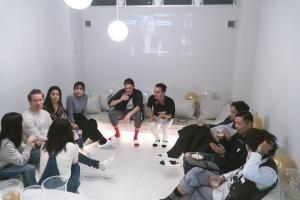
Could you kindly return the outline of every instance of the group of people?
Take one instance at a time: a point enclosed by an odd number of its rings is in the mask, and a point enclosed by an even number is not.
[[[25,187],[36,184],[40,184],[49,177],[56,175],[64,176],[69,179],[67,189],[71,192],[77,192],[80,184],[80,170],[78,162],[103,171],[113,162],[113,157],[103,161],[95,160],[84,154],[84,146],[89,140],[96,143],[103,148],[110,148],[121,136],[118,121],[122,119],[126,121],[133,120],[135,129],[133,140],[134,148],[139,146],[138,134],[144,117],[143,113],[143,95],[135,86],[134,81],[129,78],[124,81],[124,88],[115,93],[107,102],[111,108],[107,114],[115,131],[114,135],[107,139],[102,134],[97,127],[97,122],[93,119],[88,119],[85,115],[88,97],[85,93],[85,83],[76,81],[73,88],[73,94],[67,97],[65,110],[62,103],[62,93],[59,87],[55,86],[50,87],[45,98],[41,90],[33,89],[28,95],[29,108],[23,114],[11,112],[4,115],[1,120],[0,145],[0,177],[10,177],[21,176]],[[249,111],[249,107],[243,100],[231,103],[229,115],[221,124],[211,125],[201,122],[184,127],[178,131],[179,136],[173,147],[165,153],[159,155],[162,159],[159,164],[167,166],[179,166],[179,158],[183,155],[183,168],[185,175],[172,193],[162,200],[195,199],[219,200],[260,199],[277,184],[277,168],[272,158],[277,148],[277,138],[267,131],[253,128],[253,116]],[[168,136],[167,131],[173,122],[175,111],[175,104],[172,98],[166,96],[167,85],[159,83],[154,86],[154,93],[148,98],[147,107],[150,114],[150,119],[149,127],[154,137],[153,148],[159,147],[166,148],[168,144]],[[40,179],[37,181],[35,177],[36,166],[38,166]]]
[[[165,198],[160,200],[177,200],[181,199],[196,200],[200,199],[211,200],[238,200],[242,199],[255,200],[262,199],[276,185],[278,177],[277,168],[275,163],[272,157],[277,149],[277,138],[266,130],[252,128],[253,122],[253,116],[249,111],[249,107],[244,101],[236,101],[231,104],[230,109],[230,115],[222,123],[215,125],[204,124],[203,122],[185,127],[178,131],[179,135],[178,139],[173,147],[166,153],[159,155],[163,160],[160,164],[170,166],[174,166],[178,165],[178,159],[183,153],[183,169],[185,174],[173,191]],[[220,132],[215,130],[223,130]]]
[[[66,98],[66,110],[62,103],[62,94],[61,89],[57,86],[50,87],[45,98],[41,90],[37,89],[33,89],[28,95],[29,108],[21,114],[15,112],[11,112],[4,115],[1,120],[0,147],[0,177],[12,177],[21,176],[25,187],[36,184],[40,184],[46,179],[52,176],[59,175],[69,178],[67,190],[71,192],[76,192],[80,184],[80,168],[78,162],[103,171],[112,163],[114,157],[101,161],[90,158],[84,152],[84,144],[88,141],[97,142],[101,148],[109,148],[120,136],[118,125],[118,120],[122,119],[127,120],[133,119],[135,123],[134,146],[139,147],[138,134],[143,118],[143,97],[141,92],[135,88],[133,80],[129,78],[124,81],[124,88],[115,94],[108,102],[112,108],[109,112],[109,117],[116,132],[116,134],[107,140],[97,128],[97,122],[93,119],[89,119],[85,116],[85,112],[87,105],[88,97],[85,93],[85,84],[82,82],[75,82],[73,89],[73,94]],[[167,141],[167,137],[166,128],[171,125],[175,110],[175,106],[172,99],[164,95],[166,91],[166,85],[160,83],[156,85],[154,95],[150,97],[147,105],[151,113],[152,128],[155,132],[156,143],[156,147],[159,140],[159,136],[156,129],[162,128],[163,132],[163,146],[166,147]],[[35,176],[36,168],[39,168],[39,180],[37,181]]]

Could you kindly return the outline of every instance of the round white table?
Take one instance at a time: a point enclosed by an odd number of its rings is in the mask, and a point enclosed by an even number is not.
[[[51,199],[54,200],[91,200],[79,194],[72,193],[64,191],[56,190],[48,190],[47,193],[44,198],[41,197],[36,199],[45,200]],[[0,200],[2,200],[2,194],[0,190]],[[23,200],[22,195],[21,193],[21,200]]]

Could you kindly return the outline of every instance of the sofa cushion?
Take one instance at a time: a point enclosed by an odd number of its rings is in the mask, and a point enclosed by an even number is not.
[[[104,92],[100,94],[100,102],[101,110],[104,111],[108,111],[109,109],[108,100],[115,94]]]
[[[204,118],[202,119],[215,119],[221,111],[224,106],[227,102],[224,100],[214,100],[208,99],[210,100],[204,99],[202,99],[200,103],[200,116]]]
[[[195,103],[193,101],[189,100],[182,100],[176,99],[175,102],[175,116],[181,118],[194,119],[195,109]]]
[[[93,96],[89,96],[88,99],[86,111],[87,114],[96,114],[101,113],[100,103],[99,99],[99,95],[91,95]]]

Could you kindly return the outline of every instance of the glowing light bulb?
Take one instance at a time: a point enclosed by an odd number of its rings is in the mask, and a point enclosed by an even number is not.
[[[116,21],[111,22],[108,27],[108,34],[111,39],[118,42],[125,40],[128,34],[128,29],[127,25],[123,22],[118,20],[114,20]]]
[[[90,6],[92,2],[92,0],[64,0],[65,3],[69,6],[74,9],[84,9]]]

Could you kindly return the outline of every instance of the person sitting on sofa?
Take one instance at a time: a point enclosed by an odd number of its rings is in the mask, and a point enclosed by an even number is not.
[[[225,174],[219,175],[218,173],[209,171],[201,168],[194,168],[186,174],[172,193],[167,197],[160,200],[177,200],[182,199],[195,200],[199,199],[208,200],[241,200],[239,199],[256,200],[261,199],[276,186],[278,178],[278,174],[276,165],[272,157],[275,153],[277,148],[277,141],[276,137],[267,131],[253,128],[246,135],[247,150],[248,154],[246,163],[241,167]]]
[[[167,130],[172,124],[175,113],[175,105],[173,99],[165,95],[167,87],[166,85],[162,83],[158,83],[157,85],[156,83],[154,90],[154,94],[149,97],[147,104],[148,110],[149,108],[150,118],[150,122],[149,126],[151,131],[155,138],[155,140],[153,144],[152,143],[153,147],[157,147],[159,145],[160,141],[159,131],[161,130],[163,137],[162,144],[162,148],[166,148],[167,146],[168,141],[167,134]]]
[[[27,137],[26,145],[22,144],[23,131],[22,130],[22,114],[11,112],[4,115],[1,120],[0,145],[0,176],[6,178],[10,178],[15,177],[21,175],[24,187],[37,184],[35,177],[35,167],[39,162],[40,155],[38,149],[34,149],[34,141],[36,140],[36,136],[34,135]]]
[[[249,112],[240,112],[236,114],[235,121],[235,125],[237,132],[232,136],[229,134],[224,132],[224,135],[222,139],[220,139],[218,143],[212,143],[211,147],[214,153],[200,152],[198,153],[204,158],[199,160],[195,160],[190,156],[185,156],[183,165],[185,174],[194,167],[199,167],[207,169],[213,171],[221,172],[222,173],[226,173],[233,170],[238,168],[245,163],[247,155],[246,144],[246,135],[248,131],[252,128],[253,122],[253,115]]]
[[[230,112],[229,116],[225,120],[219,124],[215,125],[205,124],[201,123],[189,125],[185,127],[178,131],[179,136],[176,142],[172,148],[167,152],[158,156],[163,156],[164,160],[159,163],[164,166],[165,164],[174,166],[178,165],[177,160],[183,153],[188,152],[212,152],[209,143],[214,143],[216,142],[212,134],[211,129],[216,128],[220,125],[225,125],[229,128],[235,129],[234,123],[235,117],[237,112],[245,111],[249,111],[249,106],[243,101],[236,101],[231,103],[229,112]]]
[[[68,96],[66,102],[68,117],[73,124],[77,124],[78,126],[82,131],[82,136],[83,140],[89,139],[95,142],[96,142],[97,140],[100,145],[110,146],[114,142],[116,141],[112,140],[107,140],[98,129],[97,126],[97,122],[93,119],[87,119],[85,115],[85,111],[87,106],[88,98],[88,97],[85,93],[85,84],[82,82],[76,82],[74,85],[73,90],[74,90],[72,95]]]
[[[111,137],[111,139],[120,138],[120,133],[118,125],[118,120],[124,119],[122,120],[127,121],[131,119],[133,119],[134,120],[135,130],[133,141],[134,141],[134,146],[137,147],[139,146],[138,137],[139,130],[141,126],[142,121],[143,101],[143,97],[141,91],[135,88],[135,85],[133,80],[129,78],[128,78],[124,80],[124,88],[118,91],[108,102],[109,106],[115,108],[113,109],[108,111],[109,118],[115,130],[115,135]]]

